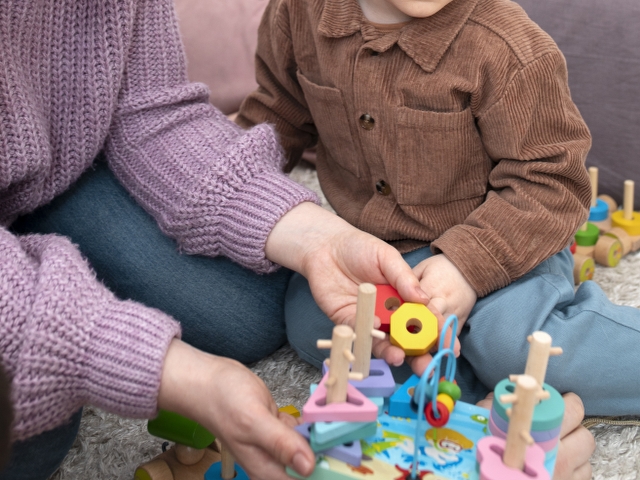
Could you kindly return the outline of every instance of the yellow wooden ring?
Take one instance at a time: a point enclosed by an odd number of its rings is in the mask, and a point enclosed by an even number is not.
[[[612,223],[615,227],[619,227],[624,229],[629,235],[635,236],[640,235],[640,213],[636,212],[632,212],[632,219],[624,219],[624,210],[619,210],[612,213],[611,217]]]
[[[452,398],[448,395],[443,393],[441,393],[437,395],[436,400],[437,402],[441,402],[446,407],[449,412],[450,413],[451,413],[454,407],[455,403]]]

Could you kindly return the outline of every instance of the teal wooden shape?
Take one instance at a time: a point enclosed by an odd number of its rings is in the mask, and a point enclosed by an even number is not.
[[[352,432],[358,430],[373,422],[315,422],[312,427],[311,433],[317,443],[326,443]]]
[[[559,392],[548,384],[544,383],[544,390],[550,392],[550,398],[542,401],[535,406],[531,430],[534,431],[543,431],[552,430],[560,426],[563,419],[565,406],[564,401]],[[504,420],[508,421],[509,418],[506,413],[507,408],[511,408],[511,404],[505,404],[500,401],[500,396],[514,393],[515,389],[515,384],[507,379],[504,379],[496,385],[494,391],[493,410]]]
[[[314,437],[314,429],[311,430],[310,445],[314,452],[321,452],[329,449],[333,447],[355,441],[375,435],[377,428],[377,421],[366,423],[358,428],[326,442],[318,442]]]

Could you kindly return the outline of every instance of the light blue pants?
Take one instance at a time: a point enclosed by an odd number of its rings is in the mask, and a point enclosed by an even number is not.
[[[142,209],[119,183],[104,163],[98,162],[95,168],[85,173],[74,186],[50,204],[16,221],[11,228],[16,233],[56,233],[70,237],[88,259],[100,280],[122,299],[132,299],[164,311],[180,321],[183,329],[183,340],[210,353],[234,358],[245,363],[254,362],[270,354],[286,342],[284,318],[284,297],[291,271],[283,269],[268,275],[259,275],[223,257],[211,258],[181,254],[174,241],[163,234],[153,218]],[[7,470],[0,473],[0,480],[32,480],[47,479],[57,469],[73,443],[80,421],[80,412],[71,419],[69,424],[13,445],[13,454]]]
[[[573,257],[566,248],[511,285],[478,300],[460,336],[461,348],[456,378],[463,392],[463,401],[474,403],[483,398],[498,382],[511,374],[524,372],[528,349],[527,336],[537,330],[547,331],[553,339],[553,345],[563,347],[563,355],[550,358],[546,381],[562,393],[572,391],[583,399],[587,415],[611,415],[640,414],[640,309],[612,304],[596,283],[589,281],[584,283],[575,291],[573,279]],[[285,302],[285,315],[288,339],[293,347],[305,361],[318,366],[329,353],[325,350],[318,350],[315,345],[317,339],[331,338],[332,323],[314,303],[307,281],[295,273],[290,281]],[[432,254],[427,247],[403,255],[412,267]],[[402,383],[410,373],[406,366],[393,372],[397,383]]]

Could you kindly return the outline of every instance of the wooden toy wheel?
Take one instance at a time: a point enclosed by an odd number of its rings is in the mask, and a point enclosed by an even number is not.
[[[610,213],[616,211],[618,208],[617,202],[611,197],[607,195],[602,194],[597,197],[600,201],[601,200],[608,205]]]
[[[621,259],[623,254],[623,248],[621,242],[613,236],[603,236],[598,239],[598,243],[596,245],[594,254],[595,260],[598,264],[610,267],[614,267],[617,266]]]
[[[605,234],[605,236],[615,237],[621,243],[622,249],[622,254],[623,256],[630,252],[632,248],[632,239],[630,235],[623,229],[619,227],[615,227]]]
[[[137,468],[134,475],[134,480],[174,480],[173,474],[167,463],[161,459],[155,459]]]
[[[574,254],[574,269],[573,271],[575,284],[578,285],[587,280],[592,280],[595,270],[595,262],[593,258],[589,257],[579,254]]]

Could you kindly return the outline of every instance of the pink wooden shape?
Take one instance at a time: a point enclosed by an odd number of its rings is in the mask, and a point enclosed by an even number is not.
[[[326,399],[327,393],[325,385],[328,375],[327,373],[323,378],[302,409],[302,418],[304,422],[327,422],[338,421],[361,422],[368,422],[377,421],[378,413],[378,406],[370,400],[349,383],[347,387],[347,402],[326,404]]]
[[[550,480],[550,476],[544,466],[545,458],[545,452],[536,444],[527,447],[524,467],[523,471],[518,470],[505,466],[502,459],[506,444],[505,440],[497,437],[489,436],[481,439],[477,445],[477,459],[479,466],[480,476],[480,480]]]

